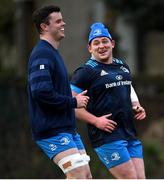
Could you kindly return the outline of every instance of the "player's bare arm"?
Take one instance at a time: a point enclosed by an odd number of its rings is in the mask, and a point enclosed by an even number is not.
[[[117,123],[111,119],[110,118],[112,114],[111,113],[109,114],[98,117],[94,115],[89,112],[84,108],[82,108],[74,110],[76,111],[76,117],[81,120],[91,124],[102,130],[106,131],[111,133],[115,128],[117,125]],[[72,92],[72,95],[76,97],[80,95],[74,92]]]

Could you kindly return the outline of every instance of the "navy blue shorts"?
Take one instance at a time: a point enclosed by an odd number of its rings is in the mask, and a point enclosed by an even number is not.
[[[99,158],[107,168],[108,169],[109,169],[118,165],[124,163],[128,161],[132,158],[143,158],[143,154],[142,145],[140,141],[138,140],[132,140],[128,141],[124,140],[117,140],[119,141],[114,141],[110,143],[106,144],[103,145],[94,149],[96,152]]]
[[[61,152],[72,148],[77,148],[79,150],[84,150],[84,146],[81,139],[79,134],[60,133],[59,133],[57,136],[51,137],[49,138],[36,141],[36,142],[38,145],[49,158],[51,159],[56,155]]]

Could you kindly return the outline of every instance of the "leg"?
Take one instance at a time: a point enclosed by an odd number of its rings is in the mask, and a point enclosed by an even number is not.
[[[132,140],[134,141],[130,141],[129,144],[128,148],[131,158],[132,161],[136,171],[137,177],[139,179],[145,179],[145,171],[143,157],[143,153],[141,141],[137,140]]]
[[[134,166],[136,170],[137,175],[137,179],[145,179],[146,177],[145,176],[145,172],[144,163],[143,159],[139,158],[132,158],[132,161]]]
[[[132,160],[129,160],[129,161],[116,166],[110,169],[109,170],[112,175],[116,178],[121,179],[137,179],[137,176],[135,168],[133,164]]]
[[[137,176],[135,168],[133,163],[130,157],[130,155],[127,148],[128,142],[124,140],[117,140],[119,141],[114,141],[110,143],[106,144],[103,145],[97,148],[95,148],[95,150],[100,159],[110,172],[115,178],[124,179],[137,179]]]
[[[84,166],[85,168],[86,175],[87,179],[92,179],[92,176],[89,164],[88,164]],[[83,154],[85,158],[87,154],[85,150],[79,150],[79,152],[82,156]],[[90,162],[90,159],[89,160]]]
[[[80,136],[77,136],[73,134],[65,133],[60,133],[56,136],[45,139],[40,140],[36,142],[39,146],[44,152],[53,162],[59,166],[66,175],[66,177],[70,179],[72,178],[77,179],[81,178],[82,179],[86,179],[91,178],[91,175],[88,163],[89,161],[89,157],[86,153],[82,142],[81,141]]]
[[[82,166],[73,170],[72,170],[68,173],[66,174],[66,178],[69,179],[92,179],[92,176],[89,174],[84,174],[84,172],[87,172],[85,171],[89,169],[89,165],[84,165],[86,166]]]
[[[84,170],[86,174],[86,179],[92,179],[92,175],[90,169],[89,164],[88,164],[90,160],[90,157],[88,156],[83,143],[79,134],[77,132],[77,134],[73,136],[73,139],[78,149],[80,154],[82,155],[86,162],[87,161],[88,162],[87,165],[84,166]]]
[[[63,163],[62,162],[62,170],[66,170],[65,174],[67,179],[90,179],[92,178],[91,175],[89,166],[86,162],[83,166],[82,164],[84,164],[80,162],[80,158],[81,158],[80,155],[81,156],[78,150],[78,149],[73,148],[68,150],[67,150],[60,153],[56,155],[53,159],[54,163],[58,164],[60,162],[65,158],[67,158],[65,162],[65,159]],[[74,161],[70,161],[73,159],[71,158],[69,160],[69,155],[70,157],[75,154],[79,154],[79,158],[78,159],[75,163],[76,164],[71,163]],[[71,170],[67,171],[67,168],[71,168]],[[60,166],[61,168],[61,165],[59,165]],[[72,167],[75,166],[74,168]],[[84,153],[83,154],[84,156]]]

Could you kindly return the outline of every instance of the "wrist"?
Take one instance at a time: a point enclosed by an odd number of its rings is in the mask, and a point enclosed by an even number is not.
[[[98,123],[98,118],[95,118],[94,122],[93,123],[93,124],[96,128]]]

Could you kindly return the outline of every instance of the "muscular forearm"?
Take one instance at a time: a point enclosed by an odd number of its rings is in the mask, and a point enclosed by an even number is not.
[[[84,108],[79,108],[81,109],[75,109],[76,117],[78,119],[90,124],[95,125],[97,120],[97,117],[94,115],[90,113]],[[76,94],[73,90],[72,93],[73,97],[76,97],[77,96],[77,92]]]
[[[104,115],[100,117],[98,117],[90,113],[84,109],[77,109],[76,112],[76,116],[77,118],[90,124],[91,124],[99,129],[104,130],[102,131],[106,131],[110,133],[114,130],[117,125],[118,124],[114,121],[110,119],[111,114]]]
[[[82,108],[81,109],[77,109],[75,110],[76,116],[76,118],[90,124],[95,125],[96,125],[97,117],[94,115],[88,112],[86,109]]]

